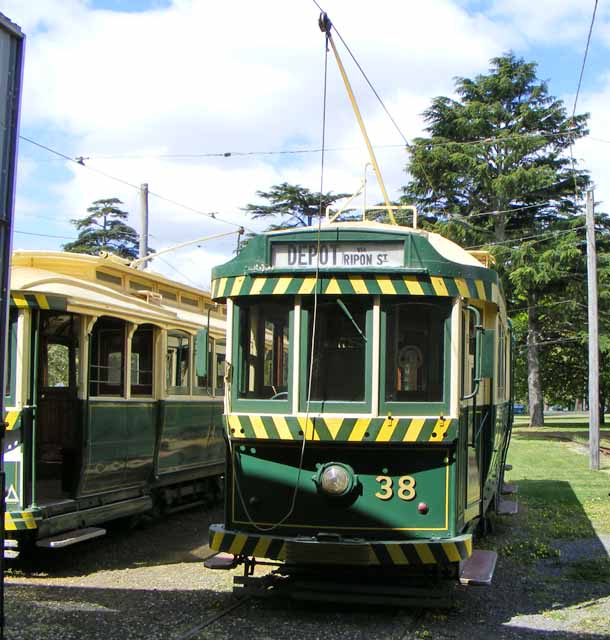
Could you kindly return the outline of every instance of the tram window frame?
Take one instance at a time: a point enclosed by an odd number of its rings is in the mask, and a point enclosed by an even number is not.
[[[90,356],[88,366],[88,373],[89,395],[93,397],[104,397],[125,398],[125,384],[126,338],[127,323],[124,319],[110,316],[101,316],[94,324],[89,342],[90,346]],[[121,351],[108,351],[106,362],[110,362],[110,356],[120,353],[120,363],[118,367],[112,367],[120,372],[119,382],[115,383],[95,378],[93,374],[94,369],[110,369],[110,364],[104,365],[98,364],[106,346],[105,340],[114,333],[115,338],[120,329]]]
[[[14,406],[16,403],[16,380],[17,358],[17,348],[19,315],[19,310],[15,307],[10,307],[8,317],[8,328],[5,358],[5,379],[4,398],[5,406]]]
[[[497,390],[496,401],[500,403],[508,402],[509,379],[508,366],[510,355],[508,348],[510,343],[509,338],[509,329],[498,316],[498,342],[497,347],[498,351],[497,356]]]
[[[214,384],[213,393],[216,396],[224,396],[225,384],[224,382],[226,370],[226,338],[214,340],[213,364],[214,364],[212,380]],[[220,353],[218,349],[220,347],[224,348]],[[223,356],[219,361],[219,354]]]
[[[313,319],[313,311],[306,307],[313,304],[313,300],[303,300],[301,311],[300,336],[301,334],[299,410],[326,413],[370,413],[372,406],[372,399],[374,323],[375,296],[320,296],[317,303],[327,303],[336,306],[336,316],[345,321],[345,326],[351,328],[353,321],[353,306],[355,302],[364,307],[364,326],[358,326],[364,335],[364,366],[362,370],[363,380],[363,400],[355,400],[337,399],[319,400],[311,399],[307,403],[309,382],[310,344],[310,325]],[[340,299],[352,317],[352,320],[338,302]],[[354,326],[352,331],[359,333]]]
[[[394,415],[423,415],[448,414],[450,410],[451,382],[451,346],[452,324],[452,298],[438,297],[426,297],[416,300],[412,297],[392,296],[383,296],[381,300],[381,317],[380,338],[381,342],[379,370],[379,401],[380,413],[390,413]],[[443,312],[444,318],[441,329],[444,345],[437,355],[441,356],[438,369],[442,374],[440,399],[416,399],[417,391],[409,392],[413,394],[412,399],[397,400],[387,398],[388,381],[391,347],[388,343],[389,338],[388,319],[389,307],[404,305],[420,306],[426,308],[427,312]],[[423,362],[429,362],[429,354],[422,354]],[[434,336],[427,336],[428,341],[434,341]]]
[[[192,359],[193,351],[193,340],[191,335],[185,331],[174,329],[167,330],[165,352],[164,356],[165,368],[165,387],[167,396],[189,396],[192,394],[191,385],[191,379],[193,368],[193,363]],[[170,372],[169,348],[170,350],[169,339],[174,337],[187,339],[188,354],[186,360],[187,366],[186,375],[184,375],[186,385],[175,385],[169,383],[175,381],[174,375],[175,371],[172,365]]]
[[[208,334],[207,339],[207,371],[205,376],[199,376],[197,373],[196,361],[197,363],[197,340],[193,340],[192,359],[192,395],[197,396],[214,396],[213,379],[213,360],[215,344],[215,339]]]
[[[150,323],[145,323],[138,326],[131,337],[130,352],[130,397],[141,398],[153,398],[155,389],[156,364],[155,351],[155,335],[156,327]],[[150,341],[145,352],[149,356],[150,370],[141,367],[140,358],[137,358],[138,366],[134,369],[134,356],[141,356],[142,352],[134,350],[134,345],[142,332],[150,333]],[[150,374],[150,383],[140,384],[134,382],[134,374],[137,373],[141,374],[142,372]]]
[[[235,370],[234,377],[234,383],[231,387],[231,398],[233,409],[243,411],[278,413],[287,413],[292,405],[293,389],[293,363],[295,355],[295,347],[293,343],[295,315],[294,307],[295,303],[294,297],[287,298],[283,297],[279,299],[272,296],[250,296],[252,297],[237,298],[234,302],[234,308],[232,334],[233,338],[233,353],[238,356],[234,359]],[[288,315],[288,329],[287,344],[288,350],[286,391],[277,392],[275,399],[270,398],[244,397],[243,386],[246,382],[247,373],[245,360],[246,356],[242,336],[250,317],[251,309],[257,306],[262,308],[265,304],[276,307],[285,305]]]

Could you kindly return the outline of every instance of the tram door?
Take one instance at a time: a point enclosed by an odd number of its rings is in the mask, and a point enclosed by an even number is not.
[[[36,453],[36,500],[40,503],[72,497],[75,491],[78,478],[81,443],[81,433],[77,399],[79,350],[78,343],[80,317],[72,314],[41,310],[39,320],[37,364],[37,385],[35,441]]]
[[[480,445],[481,429],[479,429],[480,417],[476,401],[477,393],[473,397],[467,398],[475,392],[476,367],[475,360],[477,356],[476,341],[475,316],[471,313],[465,310],[462,335],[463,339],[462,349],[463,357],[463,368],[462,377],[463,383],[461,412],[467,419],[467,441],[466,445],[467,451],[467,470],[466,474],[465,501],[466,513],[478,512],[480,508],[481,492]]]

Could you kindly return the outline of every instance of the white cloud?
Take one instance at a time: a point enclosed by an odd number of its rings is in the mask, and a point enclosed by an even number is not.
[[[147,181],[151,191],[203,211],[215,211],[228,220],[257,228],[257,223],[245,219],[240,208],[256,200],[255,192],[283,181],[299,183],[315,191],[320,187],[320,159],[318,155],[235,155],[225,158],[171,159],[169,155],[313,148],[320,147],[324,38],[317,26],[317,11],[313,3],[269,0],[263,5],[240,0],[213,3],[202,0],[175,0],[169,8],[132,14],[91,9],[84,0],[39,0],[35,3],[5,0],[3,9],[28,34],[22,124],[25,131],[53,131],[57,149],[71,156],[88,156],[87,165],[137,185]],[[422,113],[433,96],[452,93],[454,76],[468,76],[486,71],[490,58],[523,44],[525,37],[547,38],[533,28],[536,20],[559,25],[576,20],[580,5],[570,0],[565,11],[549,0],[541,4],[516,0],[496,2],[492,14],[471,13],[451,0],[431,0],[419,4],[381,0],[373,6],[364,0],[326,0],[325,7],[408,139],[422,133]],[[19,208],[63,220],[81,217],[92,200],[117,195],[132,214],[131,224],[139,229],[137,191],[68,162],[64,180],[53,185],[54,201],[41,213],[31,194],[44,169],[41,164],[20,177]],[[332,57],[329,61],[327,146],[344,150],[327,153],[324,191],[347,192],[357,189],[368,157]],[[151,244],[158,249],[207,233],[217,233],[231,228],[151,196],[150,219]],[[341,47],[373,143],[379,145],[402,144],[402,140]],[[186,274],[197,274],[197,282],[209,282],[209,266],[232,257],[233,238],[196,249],[186,249],[166,259]],[[404,150],[387,147],[376,152],[392,198],[406,181]],[[369,202],[381,199],[369,171]],[[172,269],[155,264],[154,268],[172,276]]]
[[[593,7],[591,3],[585,3],[580,0],[496,0],[492,5],[490,15],[507,21],[513,28],[518,30],[530,40],[554,45],[569,43],[576,45],[580,51],[583,47],[591,20]],[[597,14],[598,29],[600,23],[609,16],[610,12],[601,2]]]

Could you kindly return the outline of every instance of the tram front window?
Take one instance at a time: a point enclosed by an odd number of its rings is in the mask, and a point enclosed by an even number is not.
[[[239,305],[240,325],[239,341],[241,364],[241,372],[238,390],[238,398],[259,399],[286,400],[288,387],[289,327],[289,315],[292,308],[292,302],[283,301],[257,302],[248,302]]]
[[[441,402],[443,398],[446,327],[451,310],[450,305],[443,301],[431,303],[405,303],[397,300],[384,303],[384,312],[387,318],[386,355],[386,378],[385,397],[386,401],[402,402]]]
[[[366,314],[372,307],[372,299],[348,299],[344,301],[339,299],[318,302],[315,326],[315,343],[313,357],[311,400],[318,401],[333,401],[360,402],[365,400],[366,338]],[[313,317],[313,302],[308,302],[304,307],[308,314],[308,339],[307,372],[312,357]]]

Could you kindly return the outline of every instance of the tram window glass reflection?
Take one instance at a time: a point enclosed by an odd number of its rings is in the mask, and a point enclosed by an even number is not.
[[[318,301],[316,323],[311,392],[311,399],[317,401],[339,401],[356,402],[365,400],[366,352],[366,312],[372,309],[372,298],[355,298],[323,300]],[[303,307],[308,313],[308,344],[307,363],[311,362],[312,352],[313,320],[313,302],[308,301]]]
[[[5,379],[5,395],[8,404],[12,404],[15,400],[15,387],[17,340],[18,310],[15,308],[11,308],[9,314],[9,318],[7,342],[7,347],[5,357],[5,370],[6,374]]]
[[[124,375],[123,371],[125,340],[125,324],[124,320],[103,317],[99,319],[94,325],[91,338],[90,389],[90,395],[94,396],[113,395],[123,396]]]
[[[443,300],[432,303],[405,303],[398,300],[384,302],[384,308],[387,320],[386,347],[386,381],[385,400],[397,402],[439,402],[443,400],[444,373],[445,327],[451,312],[451,306]]]
[[[208,336],[205,347],[208,351],[207,360],[207,369],[203,376],[197,369],[198,348],[201,348],[198,340],[195,340],[193,349],[194,375],[193,394],[198,395],[212,395],[211,383],[212,377],[212,357],[214,345],[214,339],[209,337]]]
[[[497,373],[498,400],[502,401],[506,399],[506,365],[507,335],[504,325],[500,322],[500,328],[498,334],[498,351],[497,364],[498,368]]]
[[[289,315],[292,308],[292,301],[280,301],[276,302],[258,301],[252,302],[248,301],[240,304],[240,326],[239,339],[241,359],[240,377],[238,391],[239,398],[286,400],[288,387],[289,327]]]
[[[170,331],[167,337],[166,368],[166,374],[167,390],[170,395],[189,395],[189,390],[190,341],[190,336],[186,333],[175,331]]]
[[[216,341],[215,346],[216,374],[215,389],[215,395],[222,395],[224,388],[225,367],[226,351],[226,344],[224,340],[222,341]]]
[[[154,329],[152,325],[145,324],[138,326],[132,337],[131,348],[131,396],[153,396],[153,390],[154,334]]]
[[[78,370],[79,358],[78,337],[79,317],[71,314],[46,311],[41,313],[39,337],[40,345],[39,378],[40,385],[45,388],[73,388],[78,386]]]

